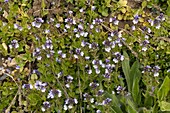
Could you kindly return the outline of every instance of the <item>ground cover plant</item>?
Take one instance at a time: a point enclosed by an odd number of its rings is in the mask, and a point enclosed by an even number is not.
[[[43,112],[48,113],[157,113],[170,112],[170,34],[170,0],[57,0],[0,0],[0,112],[11,113],[39,113]]]

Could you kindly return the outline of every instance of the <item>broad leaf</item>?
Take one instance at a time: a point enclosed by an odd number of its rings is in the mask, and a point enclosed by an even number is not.
[[[123,72],[125,76],[128,87],[128,91],[131,91],[130,83],[133,81],[130,81],[130,74],[129,76],[130,71],[129,58],[128,54],[124,51],[123,50],[123,54],[125,58],[123,62],[122,61],[122,66]]]
[[[137,113],[136,107],[134,102],[129,99],[128,97],[127,100],[127,104],[128,104],[127,108],[127,112],[130,113]]]
[[[170,80],[168,76],[166,76],[163,83],[162,84],[157,93],[158,99],[161,100],[162,100],[167,96],[170,89]]]
[[[132,82],[131,83],[132,86],[131,87],[132,89],[131,90],[132,96],[135,102],[139,104],[140,103],[140,99],[141,95],[140,97],[139,83],[141,77],[141,73],[139,69],[139,62],[138,61],[134,62],[134,63],[131,68],[130,73],[130,81],[134,81]]]
[[[165,101],[161,101],[160,103],[159,101],[159,104],[161,111],[170,111],[170,103]]]

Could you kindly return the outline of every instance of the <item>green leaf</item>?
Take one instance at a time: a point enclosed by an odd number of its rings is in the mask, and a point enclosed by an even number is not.
[[[144,98],[145,96],[144,101],[144,105],[148,107],[152,107],[153,105],[153,100],[154,102],[152,95],[151,97],[148,91],[145,95],[144,93]]]
[[[108,16],[109,14],[108,13],[108,9],[106,9],[102,11],[102,15],[104,16]]]
[[[136,109],[135,103],[131,100],[128,98],[127,99],[127,104],[128,104],[127,108],[127,112],[130,113],[138,113]]]
[[[45,1],[46,0],[42,0],[41,4],[42,2],[41,6],[43,10],[44,10],[46,6]]]
[[[131,87],[132,89],[131,90],[132,96],[135,102],[139,104],[140,102],[140,96],[141,98],[140,94],[139,83],[141,77],[141,73],[139,69],[139,62],[138,61],[134,62],[134,63],[131,68],[130,73],[130,81],[134,81],[132,82],[131,83],[132,86]]]
[[[130,67],[129,62],[129,58],[128,54],[124,51],[123,50],[123,54],[125,58],[123,62],[122,61],[122,66],[123,72],[125,76],[128,87],[128,91],[131,91],[131,87],[130,86],[131,83],[130,78],[130,74],[129,76],[130,72]]]
[[[166,76],[163,83],[162,84],[157,93],[157,96],[159,100],[163,100],[168,94],[169,90],[170,92],[170,86],[169,88],[170,84],[170,80],[168,76]]]
[[[147,1],[143,1],[142,4],[142,9],[144,9],[147,5]]]
[[[159,104],[161,111],[170,111],[170,103],[165,101],[161,101],[160,103],[159,101]]]
[[[170,15],[170,6],[169,6],[166,11],[166,13],[169,17]]]
[[[36,74],[32,74],[31,77],[32,80],[34,80],[38,79],[38,76]]]
[[[39,94],[35,93],[32,93],[27,96],[29,97],[27,97],[30,103],[30,105],[36,106],[40,100],[41,99]]]

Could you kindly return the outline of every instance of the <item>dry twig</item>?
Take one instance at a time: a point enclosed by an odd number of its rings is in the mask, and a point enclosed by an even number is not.
[[[15,96],[8,107],[5,111],[5,113],[9,113],[12,106],[15,104],[17,96],[19,93],[19,88],[17,92],[15,95]]]

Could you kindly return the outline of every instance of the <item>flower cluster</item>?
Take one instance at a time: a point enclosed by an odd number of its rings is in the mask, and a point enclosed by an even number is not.
[[[76,98],[72,99],[74,98],[69,98],[65,100],[64,109],[65,110],[72,109],[74,104],[77,104],[78,102]]]
[[[44,20],[41,18],[35,18],[34,22],[32,22],[32,26],[38,28],[40,28],[42,24],[43,22],[44,24]]]
[[[50,103],[48,101],[44,101],[46,102],[43,102],[43,107],[41,109],[44,113],[46,110],[47,109],[51,107]]]
[[[41,90],[41,92],[45,92],[46,90],[47,83],[43,83],[40,81],[36,81],[36,84],[35,82],[34,86],[37,90]]]
[[[160,29],[161,25],[161,22],[165,21],[165,18],[163,13],[161,13],[161,14],[154,19],[155,20],[149,19],[148,22],[149,22],[151,26],[155,26],[156,29]]]
[[[61,97],[62,95],[60,90],[53,89],[51,90],[50,91],[48,94],[47,98],[49,98],[53,99],[56,94],[58,97]]]
[[[154,75],[154,77],[155,77],[159,76],[159,72],[160,68],[158,65],[152,67],[148,65],[144,67],[142,73],[146,73],[147,72],[151,73],[151,71]]]
[[[12,48],[10,49],[14,48],[18,48],[19,46],[18,41],[14,39],[13,41],[12,39],[10,46],[9,44],[9,48]]]

